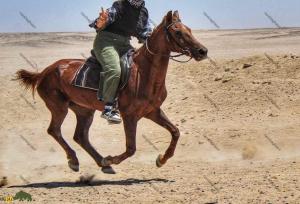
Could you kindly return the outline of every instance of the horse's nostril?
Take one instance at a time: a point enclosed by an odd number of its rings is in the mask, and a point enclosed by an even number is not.
[[[203,55],[207,55],[208,51],[206,48],[201,48],[198,50],[199,54]]]

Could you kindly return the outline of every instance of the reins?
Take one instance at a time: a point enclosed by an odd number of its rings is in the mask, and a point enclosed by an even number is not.
[[[169,55],[154,53],[154,52],[150,50],[148,43],[148,38],[147,38],[145,43],[146,49],[151,55],[156,56],[163,56],[168,57],[172,60],[181,63],[186,63],[190,61],[191,61],[192,57],[190,55],[190,59],[189,59],[185,61],[181,61],[174,58],[177,58],[181,56],[183,56],[187,53],[190,54],[190,51],[187,49],[183,49],[180,45],[169,32],[169,28],[175,24],[181,22],[180,20],[175,22],[174,22],[165,28],[165,30],[168,42],[171,42],[170,37],[174,39],[173,40],[177,45],[185,53],[182,53],[174,55]]]

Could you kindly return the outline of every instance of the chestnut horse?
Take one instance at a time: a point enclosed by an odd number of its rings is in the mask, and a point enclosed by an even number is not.
[[[169,11],[160,25],[156,28],[143,46],[135,52],[131,72],[131,76],[127,85],[119,94],[118,101],[119,108],[123,122],[126,138],[126,151],[118,156],[114,156],[102,157],[94,148],[90,143],[88,134],[96,110],[102,111],[104,107],[103,103],[97,100],[97,93],[91,90],[79,88],[72,85],[72,81],[77,71],[83,64],[85,60],[77,59],[66,59],[60,60],[48,67],[40,73],[34,73],[23,70],[17,71],[17,78],[24,87],[28,89],[32,89],[33,93],[37,88],[37,92],[44,101],[51,113],[52,117],[48,132],[62,147],[65,151],[68,159],[68,165],[74,171],[79,171],[79,162],[75,152],[66,142],[62,136],[61,131],[61,126],[68,112],[69,107],[76,114],[77,124],[74,136],[74,140],[92,157],[104,173],[114,173],[111,164],[119,164],[129,157],[133,156],[136,150],[136,136],[137,124],[140,119],[144,117],[167,129],[171,133],[172,137],[170,144],[164,155],[159,155],[156,161],[156,165],[160,167],[166,163],[168,159],[172,157],[174,153],[180,133],[177,127],[171,123],[160,107],[166,98],[167,94],[165,82],[171,52],[177,52],[189,56],[197,61],[204,60],[207,56],[207,49],[195,39],[190,29],[181,22],[178,11],[173,12]]]

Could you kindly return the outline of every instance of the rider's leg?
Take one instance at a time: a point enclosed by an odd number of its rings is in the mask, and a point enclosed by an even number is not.
[[[101,55],[99,58],[99,60],[103,67],[104,79],[102,90],[102,98],[101,98],[106,104],[105,103],[105,108],[102,114],[102,117],[107,119],[110,122],[120,123],[121,119],[117,112],[114,112],[113,109],[114,102],[116,97],[116,93],[120,82],[121,74],[121,70],[119,56],[116,50],[112,47],[107,47],[102,50]]]
[[[123,46],[124,40],[119,38],[113,34],[105,32],[106,33],[101,33],[97,35],[94,45],[95,54],[98,60],[101,64],[103,69],[104,79],[103,86],[101,87],[100,94],[101,98],[98,98],[106,103],[105,108],[102,114],[102,117],[107,119],[110,122],[120,123],[121,119],[118,113],[113,110],[113,105],[115,101],[116,95],[117,90],[119,86],[121,75],[120,58],[118,48]]]

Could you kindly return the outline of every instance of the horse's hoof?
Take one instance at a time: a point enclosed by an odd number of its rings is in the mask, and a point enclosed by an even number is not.
[[[79,164],[73,164],[70,160],[68,163],[69,168],[75,172],[79,172]]]
[[[112,163],[112,161],[110,161],[111,157],[112,156],[108,156],[108,157],[102,159],[101,162],[101,166],[104,167],[109,167]]]
[[[162,158],[163,160],[163,155],[160,154],[160,156],[159,154],[156,160],[156,166],[159,168],[163,166],[163,164],[161,162]]]
[[[104,166],[106,167],[102,167],[101,171],[106,174],[116,174],[116,173],[112,167],[110,166]]]

